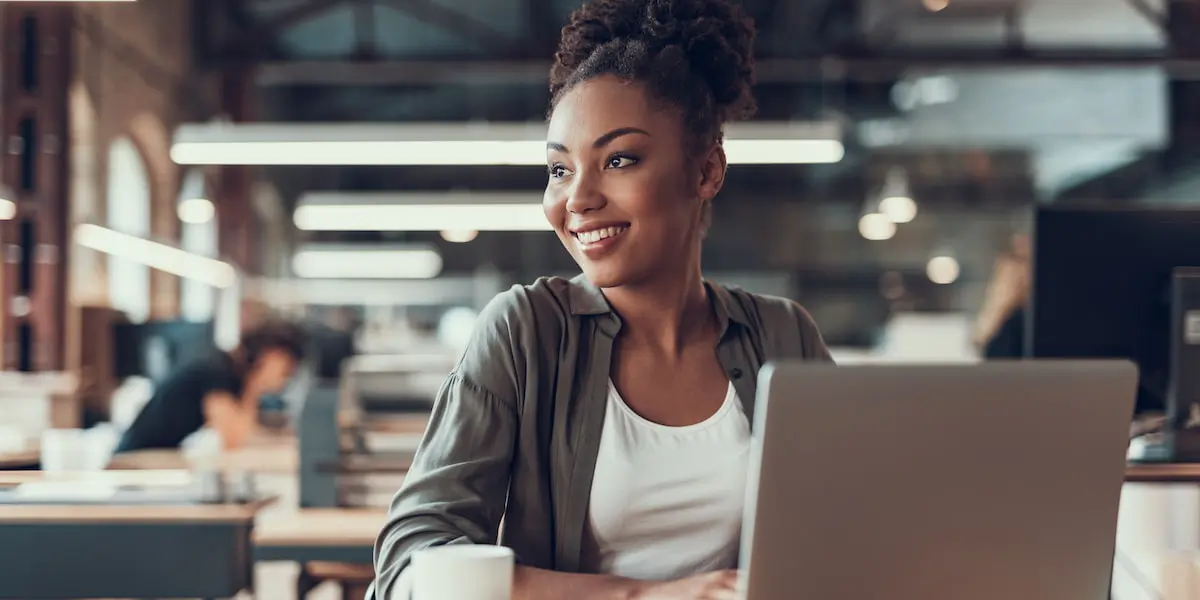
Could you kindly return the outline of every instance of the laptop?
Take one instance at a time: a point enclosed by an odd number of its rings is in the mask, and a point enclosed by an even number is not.
[[[743,597],[749,600],[912,600],[949,599],[992,600],[1094,600],[1107,597],[1113,564],[1117,515],[1138,373],[1132,363],[1113,361],[1029,361],[955,366],[834,366],[796,363],[769,364],[760,375],[741,555]]]

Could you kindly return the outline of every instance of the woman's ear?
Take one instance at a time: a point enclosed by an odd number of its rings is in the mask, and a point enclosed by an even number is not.
[[[697,188],[698,196],[705,201],[710,201],[716,196],[723,186],[727,165],[727,159],[722,144],[718,143],[707,150],[702,156],[700,162],[699,182]]]

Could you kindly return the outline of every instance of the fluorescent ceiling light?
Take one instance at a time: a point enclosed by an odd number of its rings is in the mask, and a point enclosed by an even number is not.
[[[878,213],[869,213],[862,216],[858,223],[858,228],[862,237],[868,240],[875,241],[882,241],[890,239],[896,234],[897,228],[896,224],[885,215]]]
[[[945,255],[932,257],[928,262],[926,268],[927,277],[935,284],[944,285],[950,284],[957,280],[960,274],[960,266],[957,260],[951,256]]]
[[[425,166],[448,165],[545,165],[545,124],[501,123],[351,124],[213,123],[184,125],[177,128],[170,158],[180,165],[406,165]],[[790,164],[837,163],[845,156],[839,127],[833,122],[756,122],[730,125],[727,129],[726,150],[730,164]]]
[[[459,276],[447,275],[432,279],[284,279],[254,279],[246,281],[246,295],[279,306],[302,304],[329,305],[337,306],[362,305],[393,307],[398,305],[409,306],[480,306],[507,286],[507,282],[493,276]]]
[[[76,227],[73,236],[75,243],[94,250],[182,277],[198,281],[214,287],[225,288],[235,284],[237,276],[235,269],[229,264],[215,259],[187,252],[178,248],[91,224],[83,224]]]
[[[468,243],[474,240],[477,236],[479,232],[476,230],[445,230],[441,231],[442,238],[448,242],[455,243]]]
[[[552,230],[544,214],[540,198],[534,193],[409,193],[312,193],[302,196],[293,215],[294,223],[300,230],[319,231],[547,231]]]
[[[177,207],[177,216],[181,222],[189,224],[203,224],[212,220],[215,215],[215,208],[212,202],[205,198],[189,198],[180,202]]]
[[[330,244],[312,244],[301,248],[294,255],[292,265],[295,275],[302,278],[317,279],[429,279],[439,276],[443,267],[442,258],[434,248],[421,246],[353,246]]]

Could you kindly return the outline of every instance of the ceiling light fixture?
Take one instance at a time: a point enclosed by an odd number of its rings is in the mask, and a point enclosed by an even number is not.
[[[441,231],[441,237],[448,242],[455,243],[467,243],[473,241],[478,235],[479,231],[470,229],[465,230],[451,229]]]
[[[93,224],[81,224],[74,229],[73,240],[81,246],[182,277],[201,282],[214,287],[225,288],[232,286],[237,280],[236,271],[230,264],[211,258],[187,252],[178,248],[120,232]]]
[[[884,185],[882,189],[879,205],[879,212],[886,216],[895,223],[902,224],[911,222],[916,216],[918,209],[917,204],[912,196],[906,172],[900,168],[893,168],[888,171]]]
[[[188,170],[184,176],[177,207],[177,215],[180,221],[187,224],[203,224],[212,220],[215,215],[215,204],[207,197],[204,173],[200,169],[194,168]]]
[[[940,255],[932,258],[928,261],[926,268],[927,277],[935,284],[944,285],[950,284],[956,281],[960,275],[961,269],[957,260],[951,256],[947,255]]]
[[[17,211],[16,196],[11,189],[0,183],[0,221],[9,220],[15,218]]]
[[[182,200],[177,207],[177,211],[180,221],[189,224],[203,224],[212,220],[215,215],[215,208],[212,202],[206,198],[189,198],[191,199]]]
[[[872,241],[882,241],[890,239],[896,234],[897,227],[895,223],[885,215],[878,213],[867,213],[861,217],[858,223],[858,228],[861,236],[866,239]]]
[[[415,231],[441,232],[492,231],[550,231],[551,227],[545,216],[541,201],[536,193],[436,192],[368,193],[318,192],[306,194],[300,198],[292,219],[298,229],[309,231]]]
[[[172,161],[182,165],[405,165],[410,166],[545,165],[545,124],[503,123],[348,124],[256,123],[244,124],[212,123],[183,125],[177,129],[171,152]],[[757,122],[729,125],[724,145],[729,164],[816,164],[840,162],[845,156],[840,127],[834,122]]]
[[[326,244],[311,244],[300,248],[293,256],[292,267],[296,277],[312,279],[429,279],[439,276],[442,270],[443,264],[440,254],[432,247],[412,246],[371,246]]]

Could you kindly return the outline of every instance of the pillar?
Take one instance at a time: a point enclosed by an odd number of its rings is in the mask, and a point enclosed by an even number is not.
[[[34,3],[4,3],[0,5],[0,145],[0,179],[13,193],[17,208],[14,218],[0,223],[3,264],[0,268],[0,332],[4,342],[0,352],[4,370],[41,371],[63,368],[66,304],[67,186],[67,118],[72,10],[69,6]]]
[[[221,255],[246,273],[255,274],[261,272],[261,254],[258,247],[258,221],[253,206],[254,173],[250,166],[224,166],[220,171],[215,202],[218,218],[218,245]],[[221,76],[221,101],[223,113],[235,122],[253,121],[252,106],[252,79],[249,70],[230,66]]]

